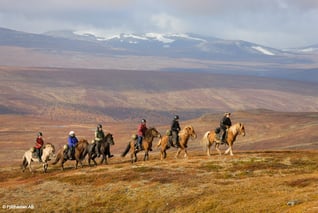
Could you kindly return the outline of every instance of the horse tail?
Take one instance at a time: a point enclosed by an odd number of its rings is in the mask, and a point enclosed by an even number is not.
[[[24,171],[24,170],[28,164],[28,162],[26,157],[24,154],[22,161],[21,167],[23,171]]]
[[[201,141],[201,144],[204,150],[208,149],[207,148],[207,144],[208,146],[209,141],[208,137],[210,133],[210,131],[207,131],[204,135]]]
[[[129,151],[131,147],[130,142],[129,142],[125,150],[121,155],[123,157],[127,156],[126,155]]]

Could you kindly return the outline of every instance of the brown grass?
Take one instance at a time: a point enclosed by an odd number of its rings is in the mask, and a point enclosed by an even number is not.
[[[28,172],[23,173],[16,167],[1,168],[0,196],[2,205],[28,205],[33,204],[36,212],[316,212],[318,207],[318,197],[317,193],[318,181],[318,157],[317,152],[304,151],[268,152],[239,152],[234,156],[217,156],[207,157],[198,151],[191,151],[189,159],[176,159],[169,157],[163,161],[159,161],[159,151],[151,152],[152,159],[146,162],[140,161],[133,165],[125,158],[116,157],[110,160],[110,164],[94,167],[85,166],[77,170],[73,168],[73,163],[67,162],[66,171],[62,172],[57,166],[49,166],[49,173],[43,175],[39,168],[33,175]],[[297,204],[293,206],[286,205],[291,200],[297,200]]]

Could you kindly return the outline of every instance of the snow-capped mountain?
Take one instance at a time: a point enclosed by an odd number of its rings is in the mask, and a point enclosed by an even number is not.
[[[296,53],[292,51],[285,51],[245,41],[237,40],[226,40],[218,38],[193,34],[167,34],[151,33],[131,34],[125,33],[109,36],[96,35],[90,32],[76,31],[67,30],[61,31],[53,31],[42,34],[35,34],[16,31],[3,28],[0,28],[0,45],[4,46],[8,45],[25,47],[29,48],[44,49],[47,51],[69,51],[86,53],[91,54],[98,54],[118,56],[123,55],[148,56],[155,56],[175,58],[187,58],[212,60],[233,61],[265,61],[286,62],[290,61],[289,56]],[[299,58],[294,59],[295,60],[304,60]]]
[[[253,60],[262,58],[267,60],[276,56],[282,56],[286,54],[286,52],[276,49],[244,41],[234,40],[225,40],[217,38],[193,34],[164,34],[154,33],[132,34],[123,33],[121,34],[109,36],[98,36],[91,33],[76,31],[78,32],[66,31],[47,32],[45,35],[49,35],[54,37],[61,38],[99,43],[115,49],[119,49],[124,53],[125,51],[130,54],[143,55],[165,56],[174,57],[180,57],[201,58],[205,59],[209,58],[213,59],[224,60],[228,59],[233,60],[249,59]]]

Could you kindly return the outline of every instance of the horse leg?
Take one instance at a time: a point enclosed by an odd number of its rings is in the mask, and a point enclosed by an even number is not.
[[[108,164],[106,154],[104,154],[103,153],[102,158],[101,164],[104,162],[105,165]]]
[[[132,150],[131,155],[131,162],[132,164],[137,161],[136,153]]]
[[[230,151],[230,155],[233,156],[232,147],[230,144],[229,147],[225,152],[225,154],[228,154]]]
[[[66,162],[63,158],[61,161],[61,170],[64,171],[64,163]]]
[[[164,157],[163,155],[164,159],[168,156],[167,155],[166,150],[164,150]]]
[[[208,142],[208,145],[207,143],[206,148],[207,156],[211,156],[210,150],[211,146],[210,142]]]
[[[49,163],[45,162],[43,164],[44,173],[46,173],[48,168],[48,164]]]
[[[185,155],[184,153],[184,158],[188,158],[187,148],[184,149]]]
[[[27,166],[27,160],[24,156],[23,158],[22,165],[21,166],[22,172],[24,172]]]
[[[149,160],[149,154],[148,150],[145,150],[144,161]]]
[[[32,173],[33,173],[31,166],[32,159],[31,158],[28,162],[29,171]]]
[[[219,145],[221,144],[217,143],[215,144],[215,148],[219,154],[220,156],[221,154],[221,150],[220,152]]]
[[[176,160],[177,159],[181,151],[181,148],[178,148],[177,152],[175,156]]]

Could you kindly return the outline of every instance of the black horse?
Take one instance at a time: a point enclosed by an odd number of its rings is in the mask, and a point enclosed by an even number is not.
[[[109,158],[110,154],[110,145],[114,145],[115,143],[113,137],[114,136],[110,133],[108,133],[100,143],[100,152],[102,159],[100,163],[101,165],[104,161],[104,164],[108,164],[107,159],[107,155]],[[95,159],[97,156],[96,152],[94,148],[94,144],[90,144],[88,148],[88,163],[90,167],[91,165],[90,163],[91,159],[94,163],[96,167],[97,163],[95,160]]]

